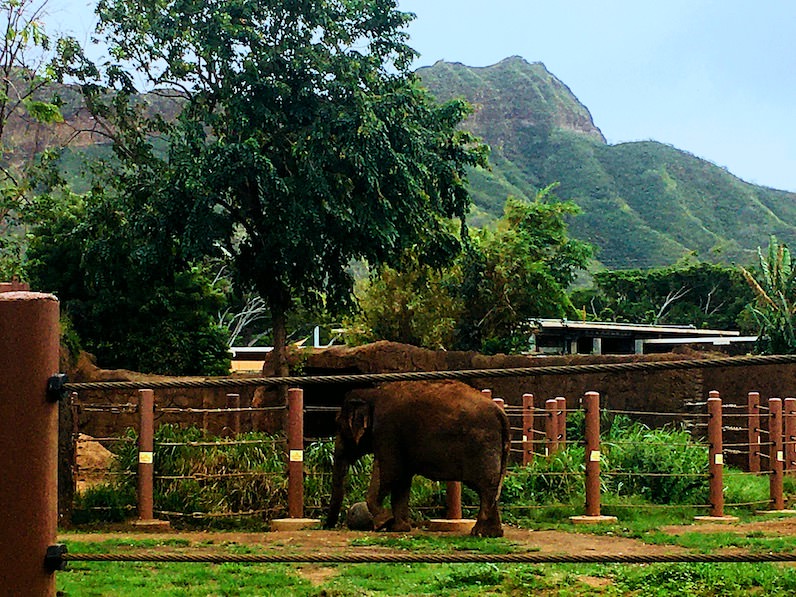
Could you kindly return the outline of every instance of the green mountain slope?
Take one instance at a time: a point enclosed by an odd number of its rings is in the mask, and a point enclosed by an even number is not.
[[[574,200],[585,212],[572,221],[573,234],[598,246],[598,259],[609,268],[645,267],[667,265],[693,251],[703,260],[721,262],[749,262],[757,246],[766,244],[771,233],[792,244],[796,241],[796,194],[748,184],[714,164],[667,145],[650,141],[608,145],[589,113],[566,86],[539,63],[530,63],[516,56],[489,67],[475,68],[455,63],[440,62],[418,70],[418,75],[440,101],[462,96],[474,106],[475,112],[466,125],[492,147],[492,172],[474,172],[471,177],[473,195],[477,208],[473,219],[477,224],[501,214],[506,195],[532,198],[537,188],[559,181],[558,197]]]

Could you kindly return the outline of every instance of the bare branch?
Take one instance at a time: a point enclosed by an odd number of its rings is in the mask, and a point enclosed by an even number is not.
[[[665,313],[673,303],[687,295],[691,290],[690,288],[682,287],[676,291],[670,291],[667,296],[662,305],[659,309],[654,319],[653,323],[658,324],[663,317]]]

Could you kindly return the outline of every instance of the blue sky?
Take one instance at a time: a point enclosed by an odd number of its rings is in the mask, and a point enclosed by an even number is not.
[[[787,0],[669,0],[665,2],[646,0],[399,0],[399,7],[418,16],[409,28],[410,43],[421,55],[415,66],[429,65],[440,59],[485,67],[513,54],[542,63],[569,88],[590,111],[609,143],[652,139],[670,144],[718,164],[746,181],[796,192],[796,1]],[[50,12],[56,28],[86,39],[93,23],[92,0],[50,0]]]

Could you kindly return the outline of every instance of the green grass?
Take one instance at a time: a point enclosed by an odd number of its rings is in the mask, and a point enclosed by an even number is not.
[[[441,537],[434,535],[386,535],[380,533],[352,540],[350,545],[359,547],[366,546],[373,546],[410,551],[418,551],[426,553],[474,552],[488,554],[498,554],[513,553],[519,550],[527,552],[527,548],[502,538],[484,538],[465,536],[457,536]]]
[[[647,542],[653,544],[677,545],[703,553],[711,553],[721,549],[732,548],[741,548],[754,553],[790,553],[796,551],[796,537],[790,536],[768,536],[760,532],[753,532],[746,534],[739,534],[730,532],[712,533],[704,533],[696,531],[675,535],[652,531],[642,538]]]
[[[354,565],[176,564],[78,562],[70,564],[67,571],[57,573],[57,587],[66,597],[125,596],[161,597],[227,595],[321,596],[400,595],[498,595],[639,596],[682,596],[713,597],[750,595],[789,595],[796,592],[796,567],[769,564],[537,565],[455,564],[358,564]],[[505,540],[487,540],[456,536],[444,537],[415,534],[395,537],[379,535],[353,540],[350,545],[392,548],[423,553],[451,553],[463,550],[485,553],[503,553],[515,550],[516,546]],[[651,540],[678,545],[701,552],[727,547],[741,547],[762,551],[792,550],[796,538],[766,536],[761,533],[733,537],[730,533],[697,533],[670,537],[659,531]],[[112,540],[89,543],[70,541],[66,535],[70,553],[102,553],[110,551],[135,551],[164,546],[179,553],[210,546],[217,552],[240,553],[241,545],[200,541],[193,544],[184,540]]]

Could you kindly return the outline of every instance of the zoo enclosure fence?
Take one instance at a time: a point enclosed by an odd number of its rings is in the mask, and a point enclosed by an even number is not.
[[[718,392],[711,392],[707,401],[688,405],[701,411],[689,414],[690,426],[696,431],[707,430],[708,472],[701,476],[709,485],[710,503],[690,506],[708,510],[712,518],[724,517],[723,477],[724,453],[746,454],[750,473],[769,475],[770,496],[768,501],[757,504],[777,511],[785,509],[783,483],[784,473],[796,470],[796,438],[793,433],[796,422],[796,399],[771,398],[766,406],[761,406],[759,392],[749,392],[745,404],[723,404]],[[228,394],[226,408],[185,408],[163,407],[159,410],[172,414],[182,413],[192,419],[201,414],[204,428],[212,416],[223,417],[225,421],[221,441],[199,441],[163,444],[170,446],[184,445],[196,448],[269,442],[283,442],[285,453],[284,473],[287,477],[287,513],[292,518],[302,518],[304,513],[304,446],[314,438],[305,438],[302,425],[304,412],[337,410],[333,408],[303,406],[302,389],[292,388],[287,406],[253,408],[240,406],[240,394]],[[226,477],[244,477],[259,474],[243,471],[231,471],[171,476],[156,476],[154,465],[154,415],[156,404],[152,389],[139,390],[139,404],[80,405],[78,393],[72,393],[72,408],[82,408],[90,411],[137,412],[139,416],[138,435],[139,444],[137,509],[140,521],[154,520],[155,515],[171,518],[187,517],[192,519],[251,516],[269,516],[269,509],[217,513],[154,511],[153,483],[189,479],[199,482]],[[504,407],[512,422],[512,452],[518,462],[528,466],[535,458],[552,458],[571,442],[566,435],[567,410],[565,398],[560,396],[544,400],[544,408],[535,406],[536,401],[532,394],[523,394],[520,405]],[[599,394],[588,392],[582,400],[585,417],[585,456],[583,479],[586,498],[584,516],[600,517],[600,418],[604,415],[649,415],[679,417],[684,413],[657,413],[638,411],[599,409]],[[286,410],[290,412],[287,437],[283,440],[239,440],[241,413]],[[461,489],[448,483],[447,518],[462,518]],[[723,443],[725,433],[734,435],[744,433],[748,441]],[[673,476],[669,473],[651,470],[644,474],[651,476]],[[112,438],[96,438],[91,441],[125,441]],[[738,421],[741,425],[725,425],[726,419]],[[555,473],[547,471],[546,475],[573,475],[569,472]],[[761,471],[760,460],[770,464]],[[727,504],[731,506],[747,506],[755,504]],[[540,505],[522,508],[545,508]]]

